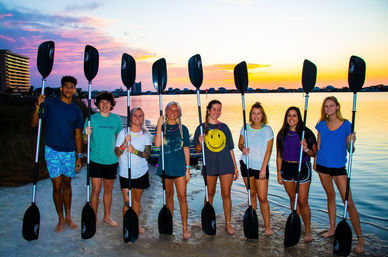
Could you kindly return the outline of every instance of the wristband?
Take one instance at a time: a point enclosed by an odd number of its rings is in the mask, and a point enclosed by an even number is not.
[[[303,152],[308,152],[310,150],[307,148],[303,150],[305,151]]]
[[[123,144],[119,147],[121,151],[124,151],[125,149],[125,145]]]
[[[135,155],[138,155],[138,150],[135,150]]]
[[[81,153],[77,153],[76,156],[78,158],[82,158],[83,156],[83,154]]]
[[[191,165],[185,165],[187,166],[185,167],[190,169],[191,167]]]

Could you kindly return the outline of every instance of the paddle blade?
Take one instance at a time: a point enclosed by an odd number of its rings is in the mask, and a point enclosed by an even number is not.
[[[32,204],[26,211],[23,218],[22,234],[24,238],[25,239],[29,241],[33,240],[37,240],[39,236],[40,220],[40,213],[38,208],[36,204],[32,202]]]
[[[295,210],[294,210],[289,216],[287,220],[285,231],[284,244],[285,247],[290,247],[295,245],[298,244],[300,238],[301,230],[301,221],[299,216]]]
[[[302,79],[302,84],[304,92],[307,93],[311,92],[311,91],[314,87],[316,83],[317,69],[315,64],[310,61],[306,59],[305,59],[303,64]]]
[[[216,233],[216,218],[214,209],[212,205],[208,202],[207,201],[201,212],[201,217],[202,229],[205,234],[210,235],[215,235]]]
[[[170,210],[164,205],[160,211],[158,217],[158,224],[159,234],[166,234],[171,235],[173,230],[172,216]]]
[[[242,62],[235,66],[234,71],[234,79],[236,87],[241,93],[245,93],[246,89],[247,91],[248,83],[248,75],[247,66],[245,61]]]
[[[47,41],[40,44],[38,49],[37,60],[37,67],[39,72],[43,78],[45,78],[51,73],[53,65],[54,58],[54,54],[55,46],[53,41]]]
[[[153,83],[154,87],[159,94],[162,94],[166,86],[167,82],[167,77],[166,60],[163,58],[160,59],[153,63],[152,68],[152,75]]]
[[[351,90],[355,93],[360,90],[363,86],[365,80],[366,66],[365,62],[362,58],[355,56],[351,56],[349,64],[348,79],[348,83]]]
[[[334,238],[333,253],[337,255],[344,256],[348,256],[351,250],[352,240],[352,233],[351,229],[349,225],[344,218],[337,226],[335,231]]]
[[[81,235],[82,239],[89,239],[93,237],[96,231],[96,218],[95,213],[93,209],[90,205],[89,203],[86,203],[82,211],[81,224]]]
[[[132,56],[125,53],[122,55],[121,70],[121,78],[123,83],[126,87],[129,90],[134,83],[135,82],[136,74],[136,64],[135,60]]]
[[[139,235],[139,227],[138,218],[136,212],[131,208],[129,208],[126,212],[124,216],[123,223],[123,235],[124,241],[125,243],[132,242],[132,243],[136,241]]]
[[[249,239],[258,239],[258,220],[256,212],[252,207],[253,206],[249,206],[245,212],[243,221],[244,233],[245,237]]]
[[[84,57],[84,73],[86,78],[90,83],[96,75],[98,71],[99,63],[99,54],[97,50],[97,49],[92,46],[88,45],[85,46]]]
[[[190,58],[188,63],[189,75],[191,83],[198,89],[201,87],[203,80],[203,76],[202,63],[201,58],[199,54],[198,54],[196,55],[195,55]]]

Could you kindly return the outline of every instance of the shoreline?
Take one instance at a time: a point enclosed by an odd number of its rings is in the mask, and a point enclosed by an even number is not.
[[[88,240],[81,239],[80,226],[80,221],[82,209],[85,204],[86,178],[86,167],[81,170],[72,181],[73,192],[72,207],[72,219],[79,227],[75,230],[71,230],[66,225],[62,233],[53,232],[57,221],[57,217],[51,195],[52,191],[51,181],[47,179],[39,181],[37,185],[37,204],[41,214],[39,239],[29,242],[23,239],[21,232],[23,216],[26,209],[30,206],[31,190],[31,184],[13,188],[0,187],[0,218],[3,224],[0,239],[1,256],[59,256],[63,255],[72,256],[122,256],[130,254],[132,256],[244,256],[332,256],[332,238],[328,239],[318,236],[317,226],[312,224],[314,242],[307,244],[303,242],[304,234],[303,224],[300,242],[295,246],[285,249],[283,245],[284,228],[288,213],[271,212],[271,224],[274,234],[269,237],[262,235],[264,228],[260,212],[258,210],[259,226],[259,241],[249,240],[244,238],[242,221],[244,212],[247,207],[246,203],[234,204],[232,212],[232,223],[237,233],[232,236],[228,235],[224,228],[224,216],[222,212],[216,212],[217,224],[217,236],[208,236],[201,231],[200,224],[200,211],[189,205],[192,200],[203,202],[203,189],[188,189],[189,215],[189,228],[192,235],[190,240],[182,240],[182,228],[177,200],[175,201],[173,236],[160,236],[157,227],[157,217],[162,204],[162,192],[160,179],[155,174],[155,167],[150,166],[150,179],[151,187],[144,192],[142,199],[142,212],[139,222],[145,230],[134,244],[124,244],[122,236],[122,223],[121,210],[123,201],[117,178],[114,185],[112,208],[112,218],[118,222],[119,226],[115,228],[102,222],[103,205],[101,201],[98,213],[97,231],[94,237]],[[366,237],[366,253],[357,255],[353,250],[349,256],[384,256],[384,250],[379,249],[385,247],[377,242],[372,242]],[[201,176],[196,176],[188,183],[203,183]],[[353,248],[355,245],[355,235],[353,234]]]

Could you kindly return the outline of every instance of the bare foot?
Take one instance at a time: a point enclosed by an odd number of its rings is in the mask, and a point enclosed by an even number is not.
[[[304,240],[305,243],[309,243],[312,242],[312,235],[311,230],[310,232],[306,232]]]
[[[265,237],[266,236],[269,236],[273,234],[273,230],[270,228],[266,228],[264,232]]]
[[[321,236],[327,238],[332,237],[335,233],[335,228],[331,228],[327,230],[327,232],[321,234]]]
[[[118,223],[110,218],[108,219],[109,218],[104,218],[103,221],[104,222],[112,226],[113,227],[117,227],[118,225]]]
[[[144,234],[145,230],[140,226],[138,227],[139,233],[140,234]]]
[[[55,232],[62,232],[63,228],[63,227],[65,223],[64,221],[59,221],[55,229]]]
[[[187,227],[183,227],[183,239],[185,239],[186,240],[191,238],[191,235]]]
[[[65,221],[68,226],[72,229],[77,229],[78,227],[72,220],[70,217],[69,218],[65,218]]]
[[[354,249],[356,253],[363,253],[364,251],[364,241],[362,237],[359,237],[358,241],[355,248]]]
[[[234,235],[235,233],[235,231],[233,227],[232,227],[230,222],[226,222],[226,226],[225,228],[228,234],[230,235]]]

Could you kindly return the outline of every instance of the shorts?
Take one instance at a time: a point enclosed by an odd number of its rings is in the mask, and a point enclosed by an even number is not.
[[[45,158],[47,166],[48,171],[50,178],[55,178],[60,176],[61,175],[72,178],[75,176],[75,170],[76,162],[75,151],[69,152],[59,152],[46,145],[45,148]]]
[[[112,165],[101,164],[90,161],[89,170],[89,174],[91,178],[96,178],[111,179],[115,179],[117,174],[117,171],[118,163],[110,164]]]
[[[247,177],[247,167],[245,163],[241,160],[240,161],[240,168],[242,177]],[[250,177],[255,177],[255,179],[259,179],[259,176],[260,170],[253,169],[249,168],[249,173]],[[269,179],[269,168],[267,164],[266,171],[266,179]]]
[[[176,176],[164,175],[165,180],[166,179],[170,179],[173,180],[177,178],[182,177],[183,176]],[[159,176],[162,178],[162,175]]]
[[[316,166],[317,172],[330,175],[330,176],[334,176],[347,175],[347,171],[346,171],[345,167],[339,168],[331,168],[323,166],[317,164]]]
[[[149,173],[147,172],[142,176],[140,177],[135,179],[131,179],[131,188],[138,189],[145,189],[149,187],[150,187],[149,177]],[[120,185],[121,189],[125,189],[124,188],[128,189],[129,187],[128,178],[125,178],[121,176],[119,176]]]
[[[285,182],[297,182],[298,178],[298,169],[299,163],[294,163],[282,161],[282,165],[281,170],[282,180]],[[311,163],[309,162],[303,162],[301,166],[301,169],[299,181],[300,184],[311,182],[312,173],[311,170]]]

